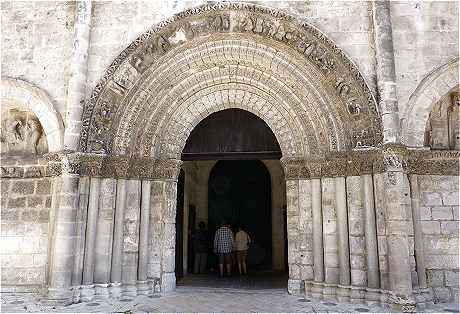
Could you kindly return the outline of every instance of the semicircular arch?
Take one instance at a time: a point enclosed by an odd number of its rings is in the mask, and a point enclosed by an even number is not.
[[[443,97],[454,89],[459,85],[459,58],[455,58],[447,63],[435,69],[426,75],[417,87],[410,97],[403,113],[401,127],[402,125],[402,142],[409,147],[424,147],[426,125],[433,106]]]
[[[47,143],[49,152],[56,152],[62,150],[63,146],[64,126],[60,115],[56,110],[52,101],[45,91],[34,85],[21,79],[6,77],[1,79],[2,94],[1,99],[2,104],[12,103],[23,107],[33,112],[38,119],[46,136]]]
[[[266,107],[252,111],[271,127],[283,149],[283,156],[320,154],[333,150],[346,150],[359,146],[379,146],[382,138],[380,117],[373,96],[357,68],[333,42],[315,28],[279,11],[247,3],[219,3],[205,5],[182,12],[145,32],[116,58],[94,90],[89,101],[85,105],[80,145],[82,151],[170,158],[179,156],[190,130],[205,116],[222,108],[238,107],[237,102],[229,100],[208,105],[211,90],[227,85],[228,97],[241,95],[241,86],[250,86],[246,96],[257,96],[265,100]],[[189,116],[192,106],[203,106]],[[200,99],[196,97],[200,91],[205,91]],[[239,104],[250,104],[241,100]],[[250,111],[249,107],[239,106]]]

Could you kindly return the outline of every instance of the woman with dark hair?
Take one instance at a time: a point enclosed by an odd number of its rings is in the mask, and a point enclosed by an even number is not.
[[[235,244],[236,256],[238,265],[238,269],[240,274],[247,274],[247,270],[246,263],[247,253],[251,240],[249,236],[243,229],[240,225],[239,227],[235,237]]]

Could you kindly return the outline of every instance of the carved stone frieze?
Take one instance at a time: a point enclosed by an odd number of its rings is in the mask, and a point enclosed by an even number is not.
[[[282,158],[281,160],[285,173],[286,180],[307,179],[319,177],[356,176],[366,174],[401,171],[408,173],[431,175],[458,175],[460,172],[460,151],[412,151],[400,146],[387,146],[383,149],[362,150],[349,152],[339,152],[331,153],[322,158]]]
[[[284,47],[300,59],[304,59],[322,75],[328,93],[339,99],[342,107],[338,110],[338,115],[345,115],[351,134],[339,136],[348,136],[351,147],[367,147],[378,146],[382,140],[381,122],[373,96],[357,68],[334,43],[314,27],[294,17],[280,11],[247,3],[220,2],[207,4],[183,12],[174,16],[150,29],[134,41],[115,59],[93,91],[84,109],[80,145],[82,151],[100,153],[113,153],[114,138],[119,126],[114,118],[120,110],[129,111],[125,103],[134,93],[142,93],[138,90],[141,78],[155,71],[155,66],[164,58],[172,59],[180,46],[193,41],[208,38],[212,35],[231,33],[233,39],[252,37],[256,42],[260,41],[278,47]],[[331,135],[330,144],[332,150],[339,148],[338,139]],[[125,132],[134,132],[135,125],[131,129],[127,126]],[[332,135],[336,131],[330,129]]]
[[[125,156],[110,156],[98,154],[72,153],[55,153],[46,155],[48,162],[47,166],[48,172],[52,173],[57,176],[63,174],[77,174],[81,176],[89,176],[113,178],[159,179],[173,180],[177,179],[182,161],[178,160],[160,160],[146,157],[140,158],[132,158]]]
[[[409,150],[399,147],[387,147],[386,151],[381,149],[331,153],[323,157],[305,158],[284,157],[280,160],[284,170],[286,180],[292,180],[342,176],[356,176],[364,174],[401,171],[422,175],[457,175],[460,171],[460,151],[431,151]],[[37,159],[23,164],[15,162],[6,162],[2,160],[0,171],[0,178],[20,178],[68,175],[93,176],[112,178],[124,178],[177,180],[182,161],[174,159],[164,160],[149,158],[132,158],[125,156],[113,156],[79,153],[54,153],[44,155],[45,159]]]
[[[45,135],[42,127],[38,119],[33,112],[19,109],[6,107],[2,109],[1,115],[0,138],[1,154],[14,154],[36,155],[45,153],[48,149]]]
[[[409,151],[408,162],[408,172],[410,173],[424,175],[459,175],[460,171],[460,151]]]

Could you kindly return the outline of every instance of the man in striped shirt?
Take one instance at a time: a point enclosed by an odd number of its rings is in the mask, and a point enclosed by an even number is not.
[[[226,266],[227,273],[230,277],[231,273],[231,267],[232,261],[231,256],[233,248],[233,244],[234,240],[233,237],[233,233],[229,226],[226,222],[223,222],[220,228],[216,231],[214,241],[214,253],[218,254],[218,259],[219,271],[221,278],[223,275],[223,264],[227,265]]]

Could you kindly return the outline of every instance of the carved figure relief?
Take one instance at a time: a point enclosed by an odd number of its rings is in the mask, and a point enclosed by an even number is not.
[[[455,92],[451,94],[444,96],[439,102],[434,105],[430,113],[425,132],[425,145],[433,149],[449,149],[460,150],[460,92]]]
[[[37,118],[33,113],[16,109],[10,109],[2,111],[1,131],[0,135],[1,149],[1,153],[14,154],[42,154],[47,152],[46,138],[40,123]]]

